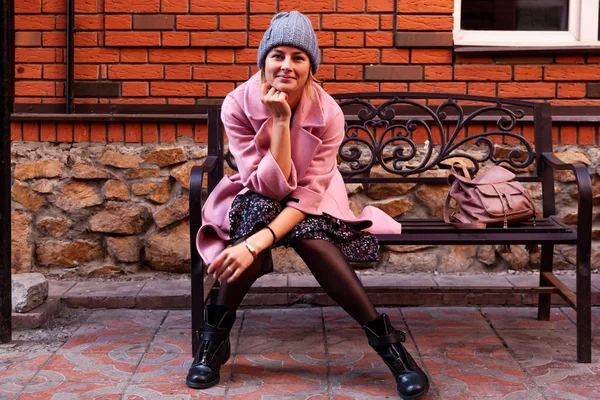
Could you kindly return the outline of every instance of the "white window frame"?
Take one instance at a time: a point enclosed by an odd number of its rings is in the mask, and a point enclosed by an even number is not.
[[[598,38],[599,14],[599,0],[569,0],[569,18],[567,31],[495,31],[473,30],[461,30],[461,6],[462,0],[455,0],[454,17],[454,28],[453,33],[455,45],[474,46],[505,46],[550,47],[567,46],[571,47],[600,46]]]

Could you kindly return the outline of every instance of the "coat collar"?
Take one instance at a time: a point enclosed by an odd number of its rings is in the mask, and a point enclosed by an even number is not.
[[[297,126],[307,130],[310,128],[325,128],[325,121],[323,107],[322,88],[315,83],[313,83],[315,101],[314,102],[307,96],[302,96],[297,106],[291,126],[293,128]],[[260,70],[247,81],[244,91],[244,107],[246,112],[249,117],[257,122],[265,122],[271,115],[260,99],[261,85]]]

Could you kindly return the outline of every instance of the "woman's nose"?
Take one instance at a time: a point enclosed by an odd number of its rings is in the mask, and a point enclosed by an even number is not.
[[[291,61],[289,57],[284,57],[284,59],[281,65],[281,69],[289,69],[290,67],[290,63]]]

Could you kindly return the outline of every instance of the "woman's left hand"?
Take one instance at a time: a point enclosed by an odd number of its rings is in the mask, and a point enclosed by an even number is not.
[[[214,274],[214,278],[221,282],[226,278],[228,283],[234,281],[251,265],[254,260],[252,255],[243,242],[228,247],[219,254],[210,265],[207,271],[210,274]]]

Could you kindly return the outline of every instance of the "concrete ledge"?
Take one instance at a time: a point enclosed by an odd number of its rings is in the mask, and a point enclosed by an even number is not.
[[[13,325],[15,329],[31,329],[40,327],[63,306],[79,308],[189,309],[191,305],[191,284],[189,279],[149,279],[144,281],[85,281],[81,282],[50,280],[49,297],[45,304],[27,313],[21,314],[13,313]],[[365,287],[405,286],[415,288],[415,293],[392,294],[388,293],[370,293],[371,299],[376,306],[462,306],[473,305],[496,306],[536,306],[538,301],[538,295],[525,293],[424,293],[423,289],[429,287],[457,287],[482,286],[503,288],[533,286],[538,284],[539,276],[535,274],[496,275],[492,274],[462,275],[406,274],[367,274],[359,276]],[[246,307],[306,305],[323,306],[336,305],[327,294],[320,293],[249,293],[241,305]],[[272,274],[259,278],[254,287],[319,287],[317,282],[312,275],[291,274],[287,275]],[[600,305],[600,274],[592,274],[592,305]],[[558,273],[559,279],[573,291],[576,287],[576,280],[574,272]],[[552,306],[565,306],[564,300],[557,295],[552,295]]]
[[[61,304],[60,298],[48,298],[46,302],[40,306],[26,313],[12,313],[12,321],[13,329],[33,329],[38,328],[45,324],[47,320],[56,314],[60,310]]]
[[[538,296],[534,294],[518,293],[425,293],[421,290],[427,287],[488,286],[502,288],[533,286],[537,285],[539,278],[537,274],[500,275],[488,274],[466,275],[402,274],[386,274],[358,275],[365,286],[409,286],[415,288],[416,293],[391,294],[387,293],[370,293],[372,301],[379,306],[439,306],[490,305],[531,306],[537,304]],[[144,281],[112,282],[79,282],[65,293],[62,300],[68,307],[103,308],[129,308],[158,309],[191,308],[191,285],[189,279],[168,280],[164,279],[152,279]],[[254,293],[250,292],[242,302],[242,306],[252,307],[263,306],[282,306],[302,304],[320,306],[336,305],[327,294],[321,293]],[[255,283],[254,287],[319,287],[318,283],[312,275],[298,274],[270,274],[262,277]],[[592,303],[600,306],[600,275],[593,274]],[[557,276],[571,289],[575,289],[575,274],[569,272]],[[567,304],[557,295],[552,295],[552,301],[554,306],[563,306]]]
[[[102,282],[87,281],[85,282],[79,282],[64,294],[62,298],[63,302],[69,307],[76,308],[135,308],[137,304],[136,298],[146,282],[140,281],[110,282]]]

